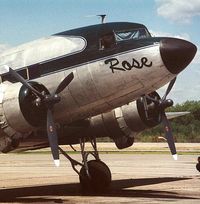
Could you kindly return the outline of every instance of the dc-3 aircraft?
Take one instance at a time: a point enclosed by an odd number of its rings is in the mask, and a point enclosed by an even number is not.
[[[171,128],[164,109],[173,105],[173,101],[167,97],[173,86],[177,76],[193,59],[197,50],[196,45],[184,40],[165,37],[152,37],[147,28],[142,24],[123,22],[114,22],[95,25],[66,31],[13,48],[3,52],[0,56],[0,72],[1,76],[0,93],[0,151],[5,153],[16,149],[27,150],[43,148],[50,146],[55,165],[59,167],[59,151],[70,161],[73,168],[78,174],[82,186],[98,190],[102,190],[109,186],[111,179],[111,174],[107,165],[100,160],[95,138],[106,137],[112,138],[118,148],[122,149],[133,145],[135,135],[146,129],[162,123],[164,128],[165,136],[174,159],[178,159]],[[76,161],[63,150],[59,145],[71,145],[80,143],[82,162]],[[164,96],[160,97],[156,90],[169,83]],[[91,142],[94,151],[90,152],[85,150],[85,142]],[[89,154],[93,154],[94,160],[87,159]]]

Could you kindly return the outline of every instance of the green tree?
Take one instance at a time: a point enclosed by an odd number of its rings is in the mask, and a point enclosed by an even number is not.
[[[182,104],[178,104],[168,109],[167,112],[181,112],[188,111],[191,113],[184,116],[176,118],[171,120],[171,124],[175,141],[180,142],[200,142],[200,101],[187,101]],[[138,138],[137,136],[137,140],[145,142],[152,142],[157,141],[158,136],[164,136],[164,131],[162,125],[160,125],[152,129],[144,131]]]

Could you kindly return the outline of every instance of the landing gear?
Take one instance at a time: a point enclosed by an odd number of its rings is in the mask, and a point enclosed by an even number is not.
[[[200,157],[198,157],[198,163],[196,164],[196,168],[200,173]]]
[[[89,177],[86,171],[85,167],[83,167],[81,168],[79,177],[82,188],[85,191],[92,191],[101,192],[106,190],[109,186],[111,182],[111,173],[107,165],[99,160],[91,160],[87,162],[87,164],[89,173]]]
[[[59,147],[60,152],[71,162],[72,167],[74,170],[79,176],[80,183],[83,191],[86,192],[86,191],[101,192],[107,190],[111,182],[111,174],[110,170],[106,164],[100,160],[99,155],[97,150],[96,139],[97,138],[90,138],[90,142],[93,148],[93,151],[85,151],[85,139],[83,138],[84,139],[80,139],[80,143],[82,159],[82,163],[79,162],[73,159],[64,151]],[[96,159],[88,161],[89,154],[90,155],[91,155]],[[76,167],[76,166],[80,166],[81,168],[79,171]]]

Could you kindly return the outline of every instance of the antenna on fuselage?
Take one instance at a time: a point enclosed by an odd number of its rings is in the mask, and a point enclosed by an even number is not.
[[[105,23],[106,14],[99,14],[101,15],[96,15],[101,18],[101,22],[102,24]]]

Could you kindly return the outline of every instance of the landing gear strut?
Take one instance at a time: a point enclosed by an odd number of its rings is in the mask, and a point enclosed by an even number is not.
[[[197,159],[198,163],[196,164],[196,168],[200,173],[200,157],[198,157],[198,161]]]
[[[93,148],[93,151],[85,151],[85,140],[83,137],[81,140],[80,138],[80,143],[82,159],[82,163],[79,162],[70,157],[68,154],[59,147],[60,152],[70,161],[73,169],[79,176],[80,183],[83,190],[84,191],[94,191],[101,192],[106,190],[109,186],[111,182],[111,174],[110,170],[106,164],[100,160],[97,148],[96,142],[96,138],[90,138],[90,142]],[[88,161],[89,154],[90,155],[91,155],[96,159]],[[80,166],[81,168],[79,171],[76,167],[76,166]]]

